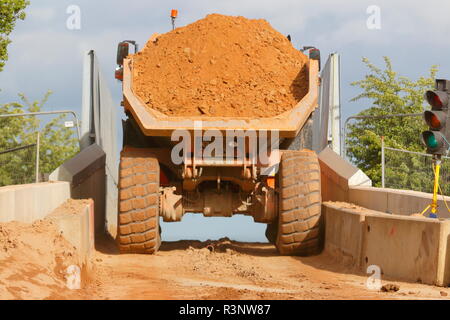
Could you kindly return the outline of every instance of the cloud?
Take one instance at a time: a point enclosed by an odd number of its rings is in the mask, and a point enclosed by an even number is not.
[[[27,12],[27,19],[29,20],[33,20],[39,22],[43,22],[47,23],[55,18],[56,14],[56,9],[53,7],[31,7]]]
[[[314,45],[322,49],[324,58],[331,52],[339,51],[345,57],[344,61],[353,61],[351,69],[343,69],[343,80],[350,83],[349,76],[356,77],[366,71],[360,62],[361,54],[374,58],[386,54],[408,52],[409,58],[413,57],[426,64],[438,63],[446,66],[445,56],[450,52],[450,43],[442,41],[450,31],[450,20],[446,17],[450,9],[450,2],[428,0],[425,6],[422,1],[352,0],[343,1],[327,0],[306,1],[290,0],[246,0],[230,0],[226,1],[194,0],[189,1],[171,0],[161,3],[152,1],[128,0],[126,6],[119,0],[76,1],[66,0],[57,1],[43,0],[31,2],[26,21],[19,22],[12,36],[13,43],[10,47],[10,58],[4,72],[0,73],[1,100],[14,96],[19,90],[38,95],[51,87],[57,96],[61,90],[60,103],[64,103],[63,96],[75,97],[82,94],[74,91],[80,89],[83,51],[90,49],[96,50],[106,76],[110,78],[115,91],[117,87],[112,75],[115,61],[116,45],[122,39],[136,39],[142,47],[153,32],[165,32],[170,30],[169,11],[173,8],[179,9],[178,25],[185,25],[214,12],[266,19],[280,32],[292,35],[295,46]],[[72,32],[66,28],[67,7],[73,4],[80,5],[82,17],[82,30]],[[368,30],[366,26],[367,15],[366,10],[369,5],[378,5],[381,9],[382,30]],[[428,46],[442,50],[436,61],[430,62],[417,50]],[[399,61],[396,65],[399,69],[410,70],[410,66]],[[349,89],[343,86],[344,95]]]

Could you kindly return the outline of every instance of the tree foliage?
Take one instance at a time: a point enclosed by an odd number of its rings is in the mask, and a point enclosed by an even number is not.
[[[31,147],[23,150],[5,153],[1,154],[1,152],[25,146],[32,146],[36,144],[37,136],[37,132],[40,132],[40,150],[39,155],[40,169],[40,173],[50,173],[65,161],[75,155],[78,150],[78,143],[73,129],[65,127],[64,122],[65,115],[63,114],[55,117],[51,116],[45,118],[33,116],[0,118],[0,182],[0,186],[12,184],[33,182],[35,171],[36,147]],[[12,103],[0,105],[0,114],[15,114],[41,111],[44,105],[47,101],[51,92],[48,92],[41,101],[30,102],[23,94],[20,94],[21,103]]]
[[[27,0],[1,0],[0,3],[0,71],[2,71],[5,64],[8,58],[7,47],[11,41],[9,37],[15,26],[17,20],[25,20],[25,14],[24,10],[30,2]]]
[[[347,152],[351,160],[371,178],[375,186],[381,186],[381,136],[385,136],[385,145],[389,147],[420,152],[426,151],[420,140],[420,134],[426,127],[421,117],[396,117],[388,119],[365,119],[357,121],[350,125],[347,140]],[[367,99],[372,103],[371,107],[359,113],[359,115],[375,116],[408,113],[421,113],[424,109],[424,92],[433,87],[437,70],[436,66],[431,66],[429,75],[421,77],[415,81],[399,75],[393,70],[392,63],[388,57],[384,57],[385,68],[382,70],[370,62],[366,57],[363,61],[370,71],[363,79],[350,84],[362,88],[362,93],[352,99],[353,102]],[[414,176],[417,172],[424,172],[421,161],[414,161],[399,153],[394,155],[389,160],[396,169],[389,175],[396,181],[401,181],[405,188],[419,190],[424,183],[428,183],[429,178],[425,173]]]

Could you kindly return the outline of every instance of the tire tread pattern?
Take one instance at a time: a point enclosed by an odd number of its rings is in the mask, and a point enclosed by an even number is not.
[[[125,146],[121,154],[119,170],[118,229],[117,239],[120,252],[125,253],[153,254],[157,252],[161,243],[159,228],[159,164],[157,159],[148,150],[129,147]]]
[[[321,200],[320,167],[316,153],[312,151],[306,150],[297,151],[293,150],[283,152],[281,159],[278,183],[279,193],[279,214],[278,229],[276,239],[276,245],[279,252],[284,255],[310,255],[316,253],[319,249],[321,244],[320,239],[321,230],[320,226],[321,218]]]

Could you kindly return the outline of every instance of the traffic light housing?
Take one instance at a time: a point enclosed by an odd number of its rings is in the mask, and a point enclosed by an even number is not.
[[[450,121],[449,117],[450,91],[450,81],[442,79],[438,79],[436,82],[436,90],[430,90],[425,93],[425,98],[431,106],[431,110],[425,111],[423,115],[425,121],[429,127],[429,130],[422,132],[422,140],[427,148],[427,153],[435,155],[446,155],[450,147],[448,142],[450,139]]]

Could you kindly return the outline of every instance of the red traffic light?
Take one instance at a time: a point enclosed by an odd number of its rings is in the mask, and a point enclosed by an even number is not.
[[[446,113],[442,111],[425,111],[424,114],[424,118],[428,126],[433,130],[439,130],[445,126],[446,120]]]
[[[425,95],[425,97],[428,103],[434,108],[443,109],[441,108],[447,107],[449,101],[448,98],[448,93],[441,91],[427,91]]]

